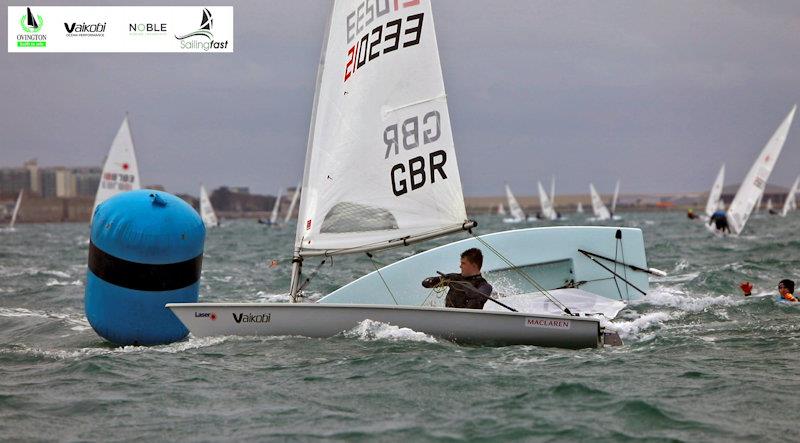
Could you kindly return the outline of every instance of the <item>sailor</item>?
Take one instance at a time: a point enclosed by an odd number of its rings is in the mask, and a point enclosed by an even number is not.
[[[693,212],[693,209],[689,208],[687,212],[687,218],[691,219],[695,219],[699,217]]]
[[[441,285],[449,287],[444,306],[454,308],[482,309],[493,289],[491,285],[481,276],[481,269],[483,261],[483,256],[481,250],[477,248],[471,248],[464,251],[460,257],[460,274],[453,273],[435,277],[429,277],[422,281],[422,286],[426,288],[433,288]]]
[[[728,223],[727,219],[726,212],[721,210],[718,210],[713,213],[709,219],[709,225],[714,223],[717,231],[725,232],[729,233],[731,232]]]
[[[791,302],[798,302],[798,300],[793,294],[795,286],[794,281],[788,279],[784,279],[779,282],[778,287],[778,291],[782,299]],[[753,285],[749,282],[743,282],[740,284],[740,288],[743,292],[745,296],[750,296],[753,288]]]

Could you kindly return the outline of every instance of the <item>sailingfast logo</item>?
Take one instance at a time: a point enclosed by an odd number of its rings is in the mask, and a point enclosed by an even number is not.
[[[204,8],[202,12],[202,16],[199,29],[195,30],[184,35],[175,35],[176,39],[180,40],[180,45],[181,49],[187,49],[191,50],[200,49],[204,51],[208,51],[212,49],[227,49],[229,42],[228,40],[222,42],[218,41],[214,41],[214,36],[212,32],[213,24],[213,18],[209,8]]]
[[[17,35],[17,47],[46,47],[47,35],[40,33],[40,32],[44,26],[44,20],[41,15],[37,15],[32,12],[29,6],[26,13],[19,20],[20,27],[23,33]]]

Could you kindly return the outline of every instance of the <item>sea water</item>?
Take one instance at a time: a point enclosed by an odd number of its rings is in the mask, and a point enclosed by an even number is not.
[[[718,238],[678,213],[631,213],[613,224],[643,229],[649,265],[669,272],[667,277],[652,279],[649,295],[627,307],[610,323],[624,339],[625,346],[575,351],[524,346],[488,347],[458,345],[412,330],[370,321],[330,339],[227,337],[192,339],[160,347],[114,347],[96,336],[83,315],[83,297],[88,247],[87,224],[18,225],[14,232],[0,231],[0,440],[156,441],[161,440],[349,440],[364,441],[495,440],[630,440],[720,441],[741,440],[800,440],[800,308],[776,303],[773,296],[780,278],[800,279],[800,222],[795,215],[785,218],[762,216],[752,219],[741,237]],[[287,301],[294,227],[266,227],[249,220],[235,220],[207,233],[200,301],[229,302]],[[368,258],[360,255],[330,260],[320,267],[308,290],[312,300],[374,269]],[[442,240],[377,254],[377,262],[388,263],[447,241]],[[497,216],[478,216],[481,234],[526,225],[504,225]],[[737,286],[743,279],[754,282],[756,296],[744,298]],[[582,217],[574,215],[557,225],[586,224]],[[307,260],[305,270],[309,275],[317,268],[317,261]]]

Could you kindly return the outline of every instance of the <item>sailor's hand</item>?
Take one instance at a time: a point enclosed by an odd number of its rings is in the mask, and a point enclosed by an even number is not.
[[[753,286],[750,282],[744,281],[746,282],[742,282],[739,286],[740,288],[743,292],[745,296],[750,296],[753,288]]]
[[[424,279],[422,282],[422,286],[426,288],[430,288],[435,286],[439,284],[440,280],[440,277],[431,277]]]

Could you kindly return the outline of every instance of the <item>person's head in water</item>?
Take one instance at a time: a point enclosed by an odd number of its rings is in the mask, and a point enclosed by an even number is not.
[[[461,254],[460,267],[462,276],[468,277],[480,274],[483,261],[483,256],[481,250],[477,248],[471,248],[466,250]]]
[[[787,279],[785,279],[780,281],[778,286],[778,290],[781,296],[785,296],[785,295],[794,293],[795,285],[794,281]]]

